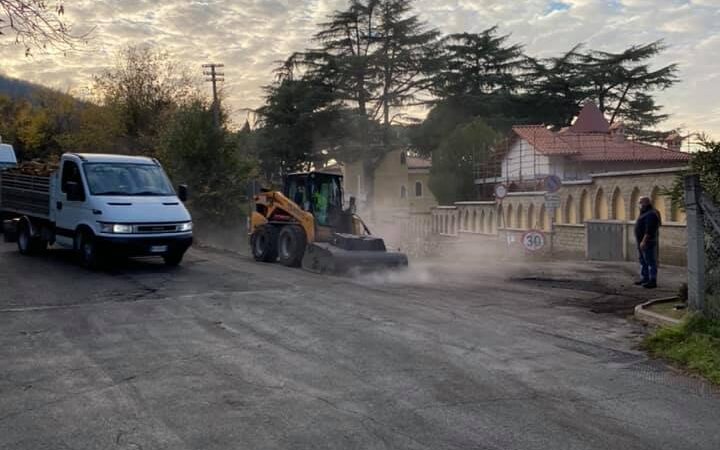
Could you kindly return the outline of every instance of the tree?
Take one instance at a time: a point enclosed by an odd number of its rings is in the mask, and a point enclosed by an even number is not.
[[[540,60],[529,58],[530,69],[527,75],[528,95],[532,103],[536,103],[547,119],[543,123],[566,127],[577,114],[582,104],[587,100],[595,101],[600,109],[610,118],[610,122],[621,120],[626,124],[626,133],[641,138],[659,140],[664,134],[647,133],[647,129],[654,127],[668,117],[661,113],[652,96],[653,92],[669,88],[677,82],[677,65],[672,64],[652,70],[648,61],[666,49],[661,40],[647,44],[632,46],[618,54],[594,50],[584,51],[578,45],[562,56]]]
[[[79,34],[73,33],[70,24],[64,20],[65,7],[63,1],[51,2],[44,0],[0,0],[0,37],[9,36],[15,44],[23,46],[26,56],[31,54],[33,48],[40,49],[54,48],[63,51],[77,47],[77,43],[87,38],[90,32]]]
[[[684,208],[684,176],[690,174],[695,174],[699,176],[704,192],[713,198],[716,203],[720,203],[720,141],[713,141],[704,136],[700,136],[700,142],[701,150],[694,153],[689,165],[689,170],[678,175],[671,189],[667,192],[675,205]]]
[[[667,118],[666,114],[659,114],[650,93],[654,91],[667,89],[678,81],[676,64],[672,64],[652,70],[647,61],[661,53],[666,47],[661,40],[642,45],[635,45],[619,53],[596,51],[587,52],[581,56],[581,63],[589,83],[589,93],[598,103],[599,108],[610,115],[610,124],[619,119],[624,120],[626,126],[635,126],[638,130],[654,126]]]
[[[430,174],[429,188],[441,204],[448,204],[460,200],[471,200],[475,198],[474,172],[477,165],[486,161],[491,157],[493,149],[500,136],[481,119],[477,119],[471,122],[457,127],[453,132],[432,154],[433,163]]]
[[[438,73],[436,85],[434,91],[442,98],[461,96],[469,96],[502,92],[515,92],[521,84],[518,74],[524,68],[525,62],[522,44],[506,45],[510,35],[498,35],[496,25],[479,33],[463,33],[450,35],[444,41],[444,53],[445,64]]]
[[[127,139],[127,152],[152,153],[155,138],[165,115],[178,104],[189,101],[198,96],[196,85],[186,68],[170,58],[169,54],[144,47],[127,47],[119,52],[114,67],[94,77],[94,88],[97,96],[103,105],[116,111],[121,120]]]
[[[206,101],[192,100],[181,105],[175,110],[161,132],[159,139],[159,150],[158,154],[173,180],[178,183],[188,183],[191,194],[188,204],[196,221],[208,223],[237,223],[238,218],[244,215],[247,198],[247,184],[256,174],[256,164],[246,148],[242,147],[236,136],[223,127],[215,127],[212,107]]]
[[[433,84],[435,74],[441,63],[440,33],[436,29],[431,29],[415,15],[411,14],[411,0],[383,0],[380,5],[380,15],[377,30],[378,47],[374,60],[379,70],[380,80],[380,90],[376,111],[382,111],[382,121],[385,131],[384,142],[389,145],[390,129],[393,119],[390,115],[391,108],[421,105],[426,102],[419,100],[419,95],[429,91]]]
[[[308,170],[314,165],[320,165],[328,157],[322,154],[318,144],[328,133],[335,118],[336,111],[331,105],[333,98],[332,87],[314,80],[302,79],[298,80],[287,79],[267,88],[266,104],[257,111],[261,117],[262,130],[260,130],[259,145],[263,162],[263,170],[267,178],[297,170]]]
[[[304,61],[310,70],[308,75],[332,84],[336,99],[356,105],[358,113],[363,116],[368,116],[368,103],[373,100],[375,91],[378,87],[377,68],[374,63],[375,57],[374,53],[378,42],[376,30],[378,22],[378,11],[381,0],[351,0],[347,10],[335,11],[330,17],[330,21],[320,24],[321,30],[314,36],[314,40],[322,46],[318,49],[310,50],[304,54]]]

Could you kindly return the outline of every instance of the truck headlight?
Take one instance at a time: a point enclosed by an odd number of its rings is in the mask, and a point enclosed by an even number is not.
[[[192,231],[193,227],[193,223],[191,222],[186,222],[178,225],[178,230],[179,232],[183,232]]]
[[[122,234],[128,234],[133,232],[133,225],[123,224],[101,223],[101,230],[103,233]]]

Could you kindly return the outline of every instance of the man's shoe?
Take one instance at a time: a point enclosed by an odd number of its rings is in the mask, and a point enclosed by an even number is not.
[[[643,287],[647,289],[653,289],[657,287],[657,285],[656,281],[650,281],[645,284],[643,284]]]
[[[646,280],[642,279],[643,280],[635,281],[634,284],[637,285],[644,285],[648,283],[649,281],[650,280]]]

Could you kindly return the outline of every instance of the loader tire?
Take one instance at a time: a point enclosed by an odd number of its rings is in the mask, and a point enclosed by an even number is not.
[[[290,267],[300,267],[303,258],[307,241],[304,230],[299,225],[287,225],[282,228],[279,234],[278,241],[278,251],[280,264]]]
[[[275,226],[269,225],[261,225],[251,234],[251,250],[255,260],[261,262],[276,262],[278,255],[277,247],[279,230]]]

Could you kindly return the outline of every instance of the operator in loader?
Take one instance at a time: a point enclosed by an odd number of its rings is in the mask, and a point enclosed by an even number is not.
[[[317,218],[318,224],[323,225],[328,225],[328,189],[326,184],[322,184],[320,190],[314,193],[313,197],[315,216]]]

